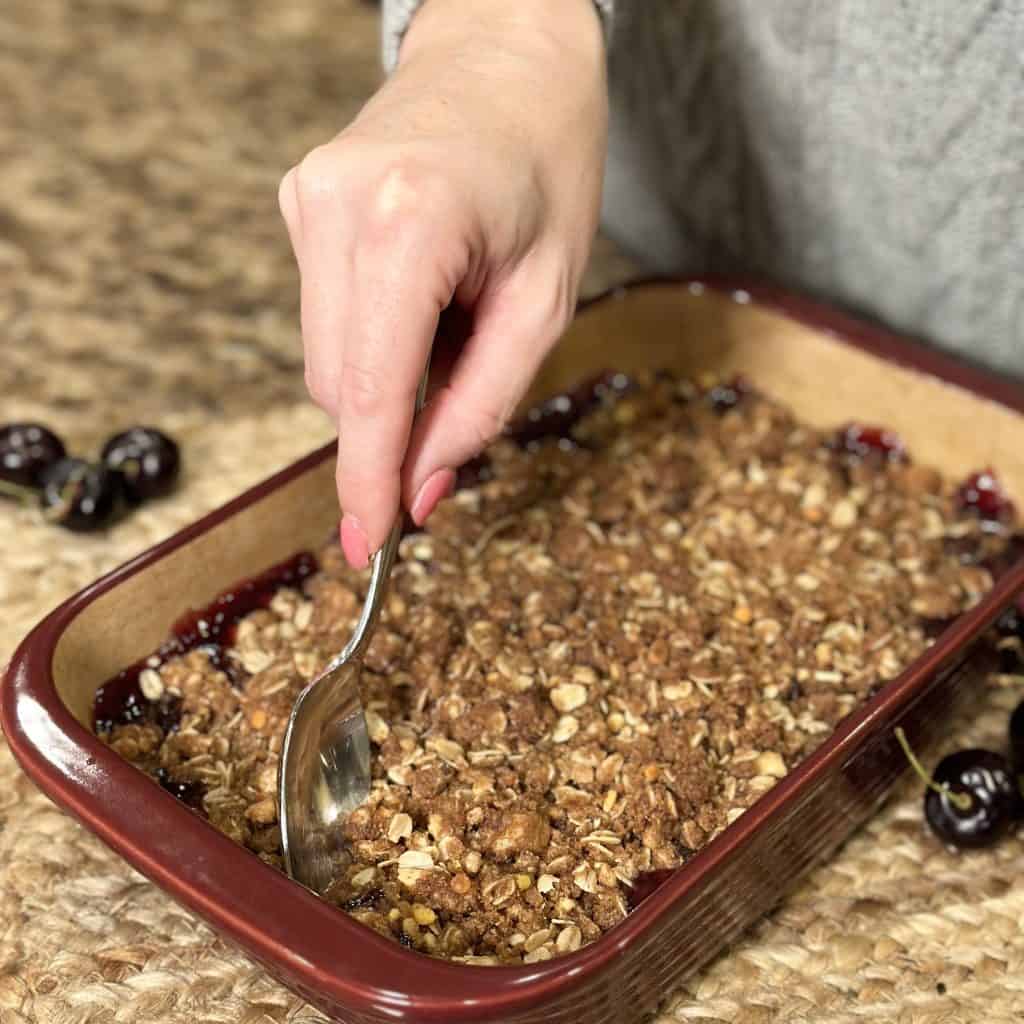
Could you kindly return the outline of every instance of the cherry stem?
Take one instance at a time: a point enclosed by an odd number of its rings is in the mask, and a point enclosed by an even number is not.
[[[11,497],[27,506],[38,500],[36,492],[27,487],[4,480],[0,479],[0,494]]]
[[[46,521],[52,523],[60,523],[72,505],[78,495],[81,483],[88,472],[87,467],[75,466],[60,490],[58,501],[44,510],[43,516]]]
[[[972,808],[972,802],[970,796],[965,793],[957,793],[952,791],[948,784],[938,784],[924,768],[912,750],[902,727],[896,727],[894,733],[904,752],[911,766],[927,787],[944,796],[959,810],[966,812]]]

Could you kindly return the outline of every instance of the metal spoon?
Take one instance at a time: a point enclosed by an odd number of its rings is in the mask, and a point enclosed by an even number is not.
[[[360,697],[360,675],[363,655],[373,632],[402,532],[403,517],[400,512],[384,546],[374,556],[369,587],[360,618],[346,647],[300,694],[293,707],[284,738],[279,771],[280,828],[285,865],[291,877],[322,895],[348,860],[339,823],[367,798],[370,790],[370,745]],[[416,413],[423,407],[428,373],[425,368],[416,399]]]

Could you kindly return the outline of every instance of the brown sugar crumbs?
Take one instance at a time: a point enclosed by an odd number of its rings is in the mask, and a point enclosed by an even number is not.
[[[809,429],[773,400],[724,382],[691,382],[653,373],[596,400],[555,439],[538,429],[495,444],[459,492],[440,506],[424,532],[405,537],[380,624],[366,655],[364,702],[374,755],[372,796],[343,825],[352,861],[327,895],[359,921],[420,951],[469,962],[533,962],[576,950],[624,919],[630,887],[643,872],[683,865],[827,737],[839,721],[923,652],[939,624],[977,603],[994,582],[988,565],[1005,549],[1009,531],[963,509],[954,487],[895,448],[843,445],[844,436]],[[367,578],[348,569],[335,542],[319,551],[319,570],[240,621],[232,645],[215,657],[202,648],[155,663],[138,677],[143,699],[159,704],[172,698],[181,719],[161,724],[159,715],[112,727],[107,742],[268,863],[281,867],[276,785],[281,736],[294,698],[348,639],[361,606]]]

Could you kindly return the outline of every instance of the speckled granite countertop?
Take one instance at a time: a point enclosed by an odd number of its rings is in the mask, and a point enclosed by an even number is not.
[[[286,167],[341,128],[378,81],[376,5],[358,0],[296,0],[282,5],[223,0],[4,0],[0,28],[0,421],[25,417],[47,421],[84,453],[115,428],[142,421],[164,426],[181,440],[187,468],[179,492],[95,538],[66,535],[5,502],[0,512],[0,665],[26,630],[59,599],[331,436],[330,423],[305,400],[297,322],[297,277],[276,206],[276,185]],[[736,950],[667,999],[660,1021],[927,1022],[1019,1020],[1024,1006],[1024,894],[1015,844],[972,858],[951,859],[920,835],[917,797],[894,804]],[[322,1021],[321,1017],[165,897],[41,796],[20,772],[0,740],[0,1024],[218,1024]],[[588,292],[628,273],[626,264],[602,242],[587,278]],[[1000,724],[998,693],[975,735],[989,737]]]

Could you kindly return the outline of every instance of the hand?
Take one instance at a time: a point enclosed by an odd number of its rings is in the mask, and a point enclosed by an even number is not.
[[[398,69],[348,128],[284,175],[278,197],[301,274],[301,306],[306,379],[312,397],[339,423],[337,486],[342,509],[341,542],[350,564],[361,568],[386,538],[402,500],[418,525],[453,486],[456,469],[501,432],[546,355],[570,320],[599,212],[607,123],[605,67],[600,25],[590,0],[521,0],[513,5],[504,0],[429,0],[417,14],[403,43]],[[467,340],[413,428],[413,399],[442,311],[453,303],[470,314]]]

